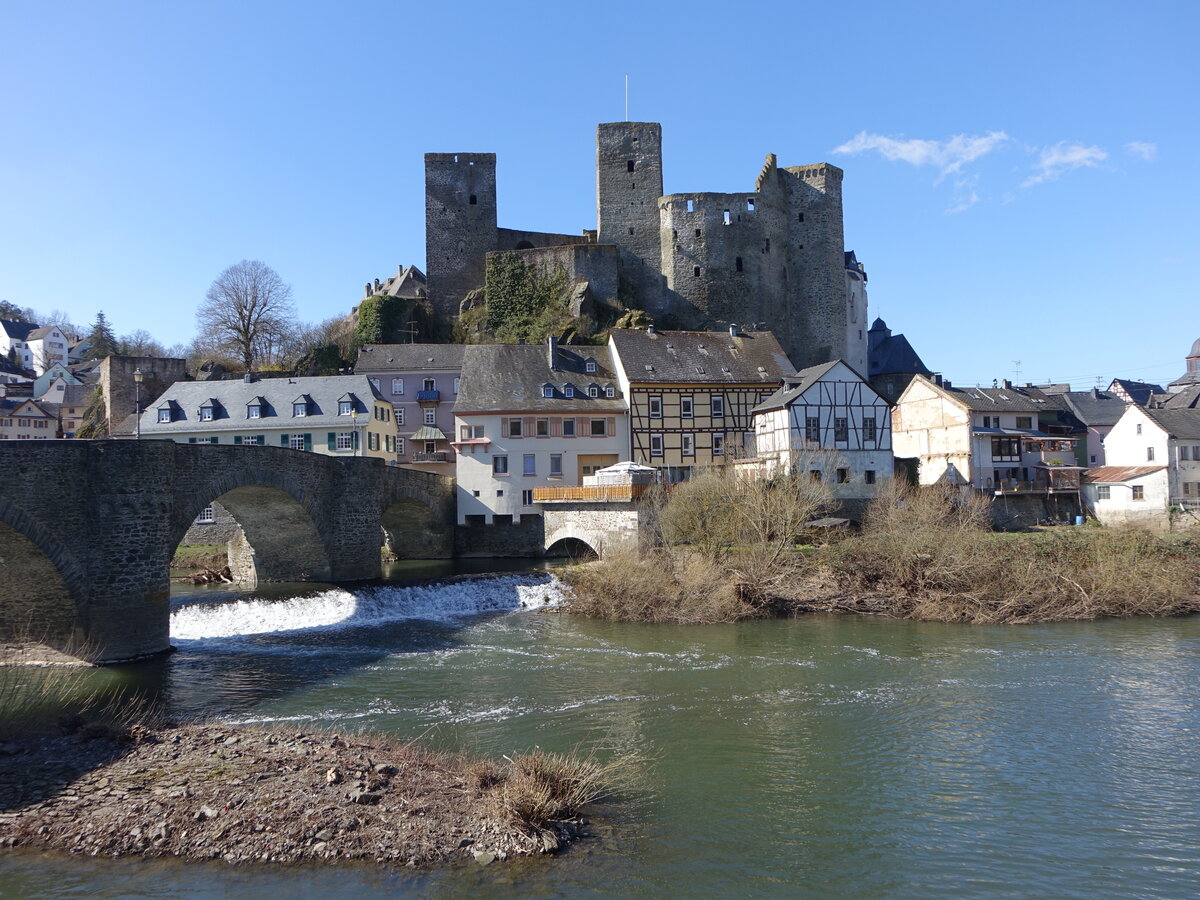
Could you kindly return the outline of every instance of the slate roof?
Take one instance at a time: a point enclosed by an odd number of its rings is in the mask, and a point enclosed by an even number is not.
[[[9,361],[5,355],[0,355],[0,373],[10,375],[18,376],[31,379],[35,378],[35,373],[31,370],[25,369]]]
[[[90,401],[90,395],[96,389],[92,386],[79,384],[81,385],[66,385],[61,402],[60,400],[61,405],[70,407],[77,406],[87,406]]]
[[[1069,391],[1058,395],[1077,418],[1086,426],[1113,426],[1124,413],[1127,407],[1126,402],[1113,393],[1105,391],[1083,391],[1077,392]]]
[[[1187,385],[1173,394],[1169,395],[1162,405],[1163,409],[1200,408],[1200,383]]]
[[[869,367],[869,375],[912,374],[929,375],[933,374],[925,365],[903,334],[895,334],[881,340],[870,354]],[[883,325],[882,319],[876,319],[876,325]]]
[[[1183,408],[1185,409],[1147,409],[1143,411],[1173,438],[1185,440],[1200,440],[1200,409]]]
[[[453,344],[414,343],[410,344],[378,344],[366,345],[360,348],[355,371],[360,374],[417,372],[422,371],[456,371],[462,368],[466,344]]]
[[[1165,393],[1164,388],[1157,384],[1117,378],[1109,386],[1118,385],[1138,404],[1143,406],[1147,404],[1152,394],[1160,394]]]
[[[867,389],[871,389],[869,384],[851,367],[842,360],[833,361],[806,368],[784,379],[784,383],[777,391],[754,408],[751,413],[756,413],[785,408],[805,393],[840,363],[856,375]]]
[[[34,327],[29,333],[26,340],[37,340],[42,339],[50,335],[50,333],[58,327],[53,325]]]
[[[346,426],[351,417],[338,415],[338,398],[348,391],[354,393],[359,401],[359,423],[372,412],[373,400],[383,400],[365,375],[348,375],[263,379],[250,382],[234,381],[175,382],[146,407],[141,418],[142,435],[212,430],[300,428],[304,429]],[[306,417],[293,417],[292,403],[304,393],[311,398]],[[258,396],[266,400],[261,418],[247,419],[246,406]],[[212,421],[200,421],[199,409],[211,399],[217,400],[220,405]],[[175,404],[175,421],[159,424],[158,409],[166,404]],[[125,429],[126,423],[122,423],[118,432],[129,433]]]
[[[770,331],[746,331],[732,337],[727,331],[711,332],[675,331],[650,333],[639,330],[614,330],[610,335],[610,341],[629,381],[634,384],[651,383],[748,384],[777,383],[796,369]]]
[[[1035,389],[1029,388],[974,388],[942,388],[972,410],[982,412],[1027,412],[1036,413],[1062,408],[1054,399]]]
[[[558,346],[556,356],[558,370],[550,369],[550,351],[548,345],[538,344],[522,345],[492,344],[465,346],[460,389],[455,405],[455,414],[499,412],[623,412],[627,404],[622,396],[609,347],[591,346]],[[587,397],[587,387],[593,382],[600,388],[600,397]],[[548,383],[554,386],[554,397],[543,397],[543,388]],[[596,372],[586,373],[585,361],[589,358],[595,361]],[[606,399],[603,388],[610,385],[616,395]],[[574,398],[565,397],[566,385],[574,386]]]
[[[31,405],[46,415],[52,418],[57,418],[57,410],[55,404],[51,404],[41,401],[36,401],[29,397],[8,397],[4,398],[0,398],[0,412],[12,414],[20,407],[26,404]]]
[[[27,341],[29,333],[40,327],[33,323],[17,322],[9,320],[0,320],[0,328],[7,334],[10,339],[18,341]]]
[[[1083,473],[1083,480],[1092,483],[1108,483],[1121,482],[1151,474],[1166,469],[1165,464],[1155,466],[1105,466],[1090,468]]]

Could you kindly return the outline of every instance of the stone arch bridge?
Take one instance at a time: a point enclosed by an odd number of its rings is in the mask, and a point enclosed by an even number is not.
[[[0,445],[0,650],[31,646],[103,663],[134,659],[169,650],[169,561],[197,514],[217,499],[242,526],[243,537],[231,544],[231,567],[245,579],[354,581],[380,577],[382,537],[402,556],[442,557],[453,554],[454,488],[450,477],[386,466],[381,460],[335,457],[280,448],[195,445],[148,441],[50,441]]]

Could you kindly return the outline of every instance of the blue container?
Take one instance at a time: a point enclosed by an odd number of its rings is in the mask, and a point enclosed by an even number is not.
[[[1075,525],[1080,526],[1084,525],[1085,521],[1085,517],[1081,515],[1077,515],[1079,516],[1075,516]]]

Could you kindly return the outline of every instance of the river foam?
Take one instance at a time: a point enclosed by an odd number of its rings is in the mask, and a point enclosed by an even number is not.
[[[170,632],[172,641],[200,641],[275,633],[353,628],[409,620],[448,621],[477,614],[514,611],[558,605],[563,601],[564,586],[554,575],[540,574],[490,576],[406,587],[374,587],[354,591],[336,588],[310,595],[279,600],[250,599],[214,604],[196,603],[179,608],[171,614]]]

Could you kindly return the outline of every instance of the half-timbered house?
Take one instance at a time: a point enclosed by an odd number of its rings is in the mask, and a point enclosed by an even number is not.
[[[753,408],[775,392],[784,377],[795,369],[775,337],[768,331],[736,332],[658,332],[652,328],[645,331],[614,330],[609,338],[622,390],[628,399],[630,415],[630,449],[632,461],[660,469],[664,480],[672,482],[687,479],[696,467],[719,465],[754,453]]]
[[[763,474],[802,467],[830,485],[836,499],[871,499],[890,480],[893,470],[890,406],[861,375],[840,359],[801,370],[785,379],[783,386],[754,409],[757,455]]]

